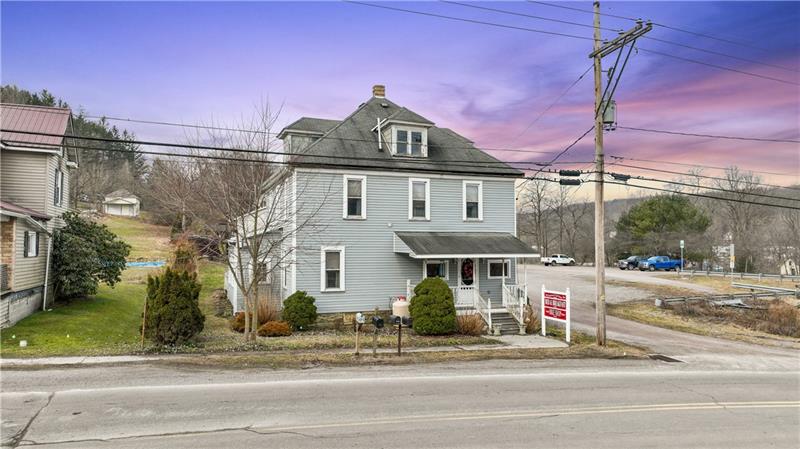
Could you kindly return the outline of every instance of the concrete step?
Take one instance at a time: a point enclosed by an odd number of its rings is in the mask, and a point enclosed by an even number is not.
[[[492,322],[493,326],[501,325],[500,335],[513,335],[519,333],[519,326],[517,322],[512,315],[506,312],[492,312]]]

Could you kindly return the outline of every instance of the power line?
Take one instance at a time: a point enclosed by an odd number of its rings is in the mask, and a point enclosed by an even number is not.
[[[593,25],[574,22],[534,15],[524,13],[505,10],[487,7],[447,0],[439,0],[443,3],[453,4],[465,7],[495,12],[504,14],[554,22],[575,26],[584,27],[592,29]],[[622,31],[619,29],[601,27],[602,30],[617,32]]]
[[[734,194],[754,196],[780,200],[796,201],[800,201],[800,197],[796,198],[753,192],[747,192],[722,188],[718,187],[687,183],[671,180],[665,180],[640,176],[631,176],[632,178],[644,181],[661,182],[666,184],[670,184],[711,190]],[[611,176],[619,174],[611,172],[605,172]]]
[[[800,207],[795,207],[786,205],[772,204],[768,204],[752,201],[720,197],[697,193],[684,192],[648,186],[629,184],[622,182],[607,181],[606,179],[605,184],[613,184],[637,188],[666,192],[674,194],[705,198],[738,203],[749,204],[767,207],[774,207],[793,210],[800,210]],[[585,181],[588,182],[595,182],[593,181]]]
[[[587,130],[579,137],[567,146],[560,152],[550,161],[549,161],[548,165],[552,165],[563,155],[567,152],[578,143],[587,135],[594,129],[594,125]],[[520,189],[526,185],[530,181],[527,179],[517,186],[518,189]],[[537,172],[531,177],[534,178],[544,169],[543,165]]]
[[[681,166],[692,167],[698,167],[719,170],[727,170],[731,167],[712,166],[693,163],[685,163],[670,161],[645,159],[608,155],[613,158],[620,160],[626,160],[664,164]],[[781,176],[798,177],[800,174],[784,173],[761,171],[751,170],[747,170],[754,173],[773,175]]]
[[[593,40],[595,39],[563,33],[548,32],[546,31],[482,21],[461,18],[419,11],[392,7],[383,5],[379,5],[348,0],[344,0],[345,2],[378,8],[440,18],[503,28],[513,29],[523,31],[550,34],[586,40]],[[639,47],[638,50],[643,51],[662,56],[715,68],[721,70],[728,71],[739,74],[792,85],[800,85],[800,84],[786,80],[728,67],[709,63],[693,59],[669,54]],[[566,8],[571,9],[560,5],[555,5],[539,2],[535,2],[537,3]],[[624,18],[628,20],[639,20],[631,18]]]
[[[786,80],[737,69],[692,59],[652,50],[639,47],[638,49],[645,52],[688,62],[706,66],[718,69],[732,72],[773,81],[798,86],[800,84]]]
[[[159,121],[139,119],[114,117],[110,116],[84,115],[84,117],[91,118],[100,119],[157,125],[213,130],[230,131],[245,133],[272,135],[278,136],[280,133],[276,132],[225,127],[214,126],[193,124],[185,124],[173,122]],[[493,148],[457,146],[429,145],[431,147],[446,149],[477,149],[485,151],[494,151],[527,153],[546,154],[552,154],[556,151],[543,151],[515,148]],[[360,142],[377,143],[377,139],[363,139],[328,136],[322,137],[322,139],[330,139],[335,140]],[[383,140],[390,145],[392,141]]]
[[[60,137],[79,140],[98,142],[148,146],[153,146],[194,150],[219,151],[237,153],[281,155],[326,159],[371,161],[375,162],[386,161],[386,158],[324,155],[317,155],[271,150],[266,151],[216,146],[147,141],[128,139],[130,140],[85,136],[67,135],[30,131],[17,131],[5,129],[0,129],[3,132],[52,137]],[[447,160],[448,164],[460,166],[469,166],[499,164],[506,166],[513,164],[520,164],[535,165],[543,168],[555,164],[555,160],[547,162],[531,161],[503,161],[499,160],[487,161],[463,160]],[[411,164],[429,164],[430,160],[422,159],[403,159],[399,162]],[[6,139],[4,141],[11,143],[25,143],[25,142]],[[584,163],[579,161],[564,161],[565,164]],[[142,152],[138,150],[123,150],[129,152]],[[70,144],[68,145],[77,148],[77,145]]]
[[[591,64],[579,77],[575,80],[549,105],[537,115],[535,119],[528,125],[516,136],[512,139],[512,143],[516,141],[520,137],[523,135],[531,128],[553,107],[576,85],[579,83],[592,68]]]
[[[686,136],[710,138],[735,140],[782,143],[800,143],[800,140],[786,139],[760,138],[756,137],[733,136],[723,135],[717,135],[701,133],[695,133],[675,131],[661,130],[643,128],[622,126],[617,126],[617,128],[638,131],[656,133],[675,135]]]
[[[671,45],[682,47],[689,49],[706,53],[730,58],[742,61],[765,66],[793,72],[800,72],[800,70],[795,69],[769,63],[753,59],[745,58],[727,53],[717,51],[693,46],[677,42],[649,36],[642,36],[646,39]]]
[[[730,58],[750,63],[757,64],[788,71],[796,72],[800,72],[799,70],[769,63],[753,59],[746,58],[728,53],[721,52],[694,46],[673,41],[649,36],[643,36],[644,39],[649,39],[654,41],[716,55]],[[518,12],[480,6],[453,1],[445,0],[439,0],[445,3],[453,4],[465,7],[483,10],[509,15],[541,20],[546,20],[575,26],[579,26],[593,29],[592,25],[527,14]],[[600,27],[601,30],[616,32],[620,32],[622,30],[612,28]],[[640,19],[624,18],[630,20],[638,20]]]
[[[629,168],[647,171],[663,173],[682,176],[687,176],[699,178],[726,181],[731,181],[726,178],[697,174],[673,171],[639,166],[620,163],[615,163],[616,166]],[[796,190],[800,191],[800,187],[785,186],[770,184],[761,182],[757,183],[753,183],[762,186],[779,189]]]
[[[663,28],[686,33],[700,37],[716,40],[721,42],[748,47],[761,50],[765,50],[745,42],[731,40],[705,33],[698,32],[668,25],[661,23],[654,22],[652,24]],[[594,14],[594,12],[589,10],[561,5],[537,1],[527,0],[530,3],[538,4],[586,13]],[[624,16],[601,12],[600,15],[624,20],[636,21],[641,19],[627,16]]]
[[[350,0],[342,0],[345,2],[365,6],[390,10],[426,16],[434,17],[442,19],[478,24],[502,28],[514,29],[518,30],[538,33],[558,36],[584,40],[592,40],[592,38],[564,33],[507,25],[490,22],[456,17],[420,11],[400,8],[383,5],[362,2]]]

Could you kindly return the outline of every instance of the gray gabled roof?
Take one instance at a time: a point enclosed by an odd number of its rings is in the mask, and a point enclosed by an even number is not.
[[[309,117],[301,117],[301,118],[286,126],[281,132],[278,137],[283,138],[288,131],[295,131],[318,134],[323,134],[341,122],[339,120],[335,120]]]
[[[404,107],[402,107],[394,113],[387,118],[387,122],[393,122],[391,121],[413,123],[430,126],[435,124],[433,122],[410,110]]]
[[[495,158],[475,147],[471,141],[448,129],[432,126],[428,127],[428,158],[397,157],[392,155],[389,146],[384,142],[382,151],[378,149],[377,132],[373,131],[378,119],[384,120],[394,115],[412,119],[411,121],[428,120],[384,98],[372,97],[349,116],[334,126],[316,141],[312,143],[299,154],[292,157],[290,162],[296,166],[305,166],[343,168],[381,169],[411,171],[521,177],[523,173],[499,161]]]

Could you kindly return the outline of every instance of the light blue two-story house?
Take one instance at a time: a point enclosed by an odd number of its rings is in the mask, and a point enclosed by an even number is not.
[[[522,304],[527,302],[527,289],[517,267],[517,258],[533,256],[532,249],[516,237],[515,183],[524,174],[475,147],[470,140],[386,99],[384,86],[373,86],[373,96],[342,121],[303,117],[280,131],[288,166],[273,178],[274,200],[285,207],[291,224],[276,232],[297,232],[285,241],[291,242],[291,255],[268,281],[282,299],[299,289],[315,297],[319,313],[389,310],[392,299],[411,296],[414,286],[425,277],[440,276],[451,286],[458,310],[477,310],[488,323],[512,319],[522,324]],[[243,308],[240,296],[228,286],[235,311]],[[314,227],[297,225],[314,221]]]

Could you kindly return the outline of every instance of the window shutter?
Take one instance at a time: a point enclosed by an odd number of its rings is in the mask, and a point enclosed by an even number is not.
[[[35,234],[35,256],[38,256],[39,254],[40,240],[39,241],[40,234],[41,233],[37,232]]]
[[[63,200],[64,194],[63,196],[64,188],[64,176],[63,171],[59,170],[59,205],[63,204]]]
[[[28,251],[29,245],[29,241],[30,237],[28,231],[24,231],[23,247],[24,245],[23,257],[29,257]]]

